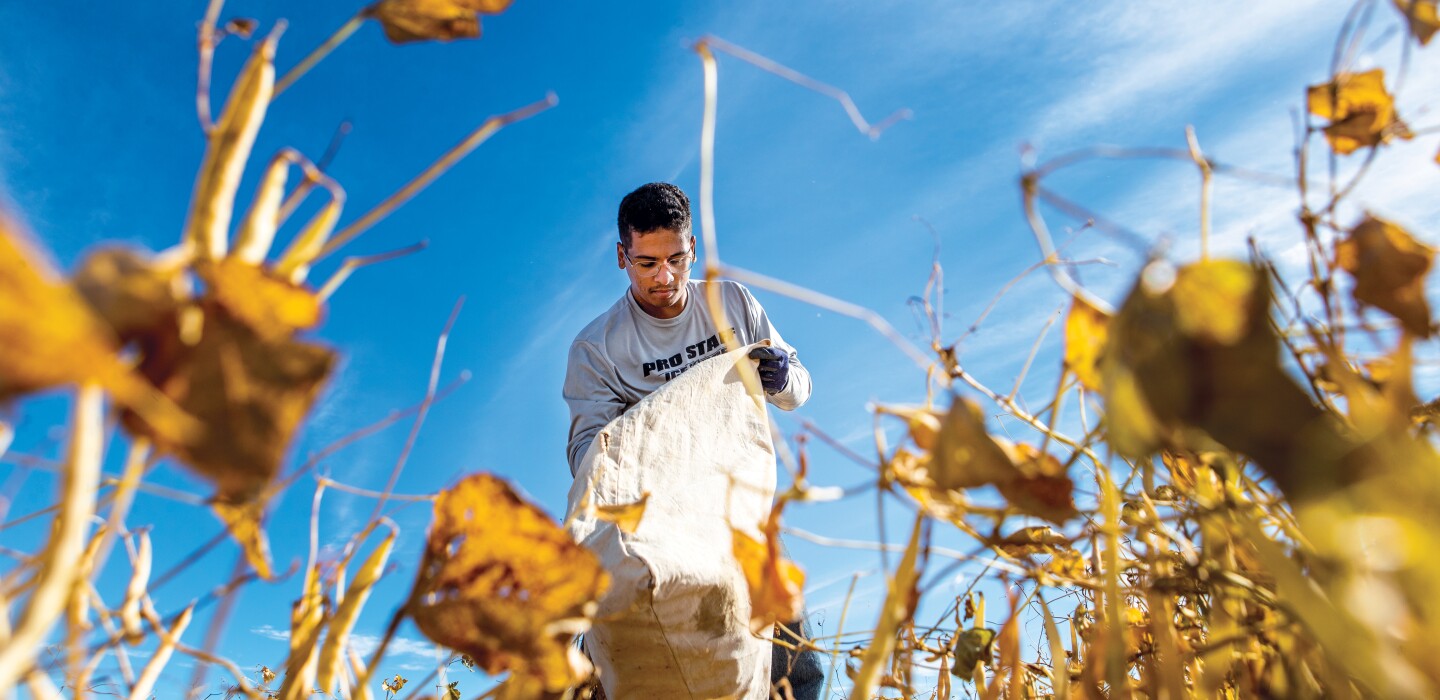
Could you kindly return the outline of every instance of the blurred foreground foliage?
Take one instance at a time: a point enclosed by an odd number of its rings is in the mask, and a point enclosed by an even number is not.
[[[776,641],[828,652],[848,677],[849,697],[1402,697],[1440,696],[1440,513],[1440,464],[1432,434],[1438,403],[1415,395],[1415,353],[1435,331],[1425,289],[1435,251],[1398,224],[1368,215],[1351,224],[1338,220],[1340,205],[1388,143],[1417,137],[1396,111],[1383,68],[1356,73],[1338,58],[1331,79],[1304,92],[1307,115],[1294,181],[1302,204],[1296,223],[1308,257],[1304,273],[1280,269],[1257,246],[1244,261],[1208,257],[1210,180],[1226,168],[1205,157],[1192,133],[1182,157],[1202,174],[1201,258],[1179,261],[1154,255],[1117,308],[1090,293],[1067,274],[1039,210],[1048,174],[1085,159],[1069,155],[1027,170],[1022,180],[1027,215],[1055,281],[1072,295],[1058,391],[1039,414],[980,384],[941,335],[935,279],[923,301],[934,329],[929,386],[948,400],[878,408],[877,421],[903,420],[903,439],[892,447],[877,430],[876,486],[913,507],[915,522],[865,642],[843,648],[845,635]],[[345,191],[315,164],[289,148],[272,157],[246,214],[232,227],[237,189],[269,102],[365,21],[375,19],[394,42],[479,36],[479,14],[503,11],[508,2],[384,0],[366,8],[280,81],[273,67],[278,30],[257,42],[217,121],[209,120],[209,55],[226,35],[247,38],[258,23],[236,20],[217,30],[218,2],[212,2],[201,30],[201,88],[196,105],[209,142],[182,242],[159,254],[107,245],[94,250],[65,280],[10,217],[0,218],[0,401],[58,387],[75,387],[71,436],[49,539],[0,580],[0,697],[23,682],[34,697],[80,696],[101,663],[113,654],[130,697],[148,697],[175,652],[226,668],[231,693],[256,698],[396,696],[409,681],[399,675],[374,681],[392,635],[406,617],[468,667],[509,676],[487,695],[506,698],[588,697],[591,668],[572,642],[588,628],[609,579],[593,556],[496,476],[477,474],[434,496],[434,519],[414,586],[368,661],[349,642],[357,618],[389,561],[397,529],[379,513],[352,538],[339,562],[306,566],[282,670],[261,667],[255,680],[214,651],[181,643],[198,602],[164,616],[150,603],[151,539],[165,534],[127,525],[128,508],[149,469],[169,458],[214,484],[208,503],[246,555],[251,571],[225,588],[274,577],[263,524],[267,503],[296,480],[280,471],[295,435],[334,368],[337,352],[310,337],[337,285],[369,259],[352,259],[318,289],[308,281],[312,267],[388,213],[490,134],[553,103],[549,100],[490,120],[391,198],[337,233]],[[794,486],[778,499],[759,541],[737,534],[734,551],[750,586],[757,633],[798,613],[804,574],[778,546],[785,507],[818,497],[802,449]],[[925,570],[948,563],[927,544],[936,529],[954,527],[990,552],[989,576],[1007,585],[999,616],[975,590],[956,598],[934,625],[916,621]],[[102,485],[100,468],[107,401],[129,437],[124,475]],[[1437,29],[1434,1],[1394,1],[1411,34],[1402,51],[1425,45]],[[329,200],[278,255],[271,255],[276,234],[300,200],[317,191]],[[123,593],[94,586],[116,542],[123,542],[133,573]],[[990,433],[981,404],[990,404],[1034,429],[1035,440],[1012,440]],[[1321,196],[1310,193],[1309,141],[1324,138],[1332,186]],[[713,70],[713,47],[778,73],[783,68],[713,39],[696,47]],[[155,650],[136,674],[125,649],[153,637]],[[1079,406],[1079,439],[1060,429],[1065,402]],[[1334,162],[1362,156],[1350,182],[1336,183]],[[644,502],[605,516],[633,530]],[[1351,16],[1339,44],[1357,45],[1366,25]],[[57,661],[41,661],[47,642],[65,647]],[[1026,610],[1039,612],[1039,631],[1023,630]],[[1021,644],[1027,635],[1044,641],[1032,655]],[[322,477],[317,491],[344,486]],[[292,168],[304,178],[286,192]],[[724,269],[711,257],[707,277]]]

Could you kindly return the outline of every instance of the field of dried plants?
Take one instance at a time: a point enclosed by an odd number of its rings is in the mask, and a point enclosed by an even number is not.
[[[912,507],[914,523],[890,569],[878,620],[843,619],[834,634],[775,642],[813,648],[841,668],[848,697],[1337,697],[1419,698],[1440,696],[1440,508],[1440,461],[1433,434],[1440,399],[1415,395],[1414,364],[1436,331],[1425,290],[1435,251],[1398,224],[1373,216],[1342,222],[1339,207],[1390,143],[1430,132],[1398,115],[1391,90],[1440,27],[1434,0],[1361,1],[1339,32],[1330,82],[1305,88],[1291,188],[1299,206],[1293,232],[1308,253],[1305,275],[1290,275],[1255,246],[1244,260],[1208,255],[1213,181],[1272,179],[1210,159],[1192,130],[1186,149],[1090,149],[1027,165],[1020,186],[1043,270],[1074,300],[1064,324],[1064,367],[1052,398],[1035,410],[968,374],[942,324],[943,271],[937,261],[923,303],[933,336],[930,348],[914,348],[873,311],[721,262],[714,223],[713,160],[718,55],[743,61],[841,102],[861,132],[875,137],[903,113],[870,125],[845,93],[713,37],[695,45],[706,76],[699,209],[707,278],[727,277],[861,319],[898,343],[926,372],[927,404],[878,406],[876,432],[875,487]],[[383,641],[365,658],[347,642],[391,553],[396,525],[384,516],[395,476],[337,563],[307,562],[283,668],[248,671],[188,629],[196,603],[275,578],[265,527],[266,506],[314,464],[285,465],[289,449],[342,352],[310,336],[335,290],[358,268],[406,253],[348,259],[327,281],[310,278],[313,266],[342,249],[501,128],[549,108],[554,97],[490,119],[400,190],[340,229],[345,189],[294,149],[259,158],[251,150],[270,103],[365,22],[376,20],[396,43],[477,36],[480,14],[503,12],[509,0],[383,0],[365,9],[283,77],[273,63],[283,21],[262,37],[254,21],[222,22],[212,0],[200,28],[198,115],[208,137],[183,241],[151,257],[121,247],[97,247],[67,279],[48,267],[38,242],[0,214],[0,402],[56,388],[74,393],[61,488],[51,507],[6,521],[50,520],[49,537],[0,576],[0,697],[83,697],[101,664],[119,664],[128,698],[183,697],[187,690],[155,686],[177,653],[224,669],[230,694],[251,698],[387,697],[428,692],[429,683],[380,674],[390,638],[407,618],[462,664],[503,678],[487,698],[589,697],[591,668],[573,643],[590,625],[608,576],[557,522],[498,477],[480,472],[430,497],[435,512],[410,596],[397,602]],[[1086,290],[1053,240],[1042,204],[1099,227],[1107,222],[1048,187],[1047,176],[1090,160],[1175,159],[1195,166],[1202,255],[1190,261],[1154,254],[1117,306]],[[214,485],[207,504],[245,553],[249,569],[183,609],[160,612],[151,601],[152,541],[166,532],[126,518],[149,473],[178,464]],[[781,556],[781,516],[789,505],[818,497],[802,443],[760,542],[736,536],[759,630],[802,610],[803,570]],[[923,572],[952,563],[929,544],[940,529],[955,529],[996,560],[986,576],[1004,582],[1008,598],[988,601],[977,589],[940,603],[943,614],[918,620]],[[1410,31],[1392,65],[1358,72],[1352,62],[1376,12],[1399,12]],[[208,74],[214,50],[249,40],[252,55],[213,119]],[[276,232],[310,195],[326,202],[285,249],[275,251]],[[101,479],[107,423],[126,434],[123,476]],[[1033,439],[1004,439],[986,421],[997,410],[1029,426]],[[594,513],[627,528],[644,517],[643,503]],[[247,166],[265,169],[242,215],[238,187]],[[97,585],[106,567],[128,570],[128,585],[111,591]],[[916,684],[916,666],[940,669],[935,688]],[[142,641],[154,646],[143,665],[126,653]],[[352,486],[320,478],[313,497]],[[1311,162],[1311,140],[1325,143],[1323,162]],[[1023,612],[1040,613],[1039,632],[1025,626]],[[444,390],[433,381],[420,413]],[[0,423],[0,454],[14,434]]]

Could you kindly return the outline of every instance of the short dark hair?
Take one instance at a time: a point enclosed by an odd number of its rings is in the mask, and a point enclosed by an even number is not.
[[[625,196],[620,205],[617,219],[620,241],[626,249],[630,248],[632,233],[644,234],[660,229],[671,229],[682,235],[689,235],[691,228],[691,215],[689,199],[679,187],[669,183],[657,182],[643,185]]]

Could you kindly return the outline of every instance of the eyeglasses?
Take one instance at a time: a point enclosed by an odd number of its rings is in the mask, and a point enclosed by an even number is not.
[[[665,268],[675,275],[679,275],[689,271],[694,263],[695,257],[691,251],[665,259],[664,261],[646,258],[638,260],[632,259],[622,248],[622,254],[630,265],[635,269],[637,274],[643,277],[650,277],[658,275],[662,261]]]

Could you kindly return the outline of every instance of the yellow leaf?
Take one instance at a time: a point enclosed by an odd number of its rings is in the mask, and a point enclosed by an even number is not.
[[[106,321],[99,317],[73,288],[60,282],[4,212],[0,210],[0,402],[12,397],[63,385],[94,382],[103,386],[117,402],[143,414],[159,433],[172,440],[191,436],[199,426],[127,366],[117,353],[116,340]]]
[[[1341,456],[1350,449],[1338,426],[1322,412],[1279,364],[1279,341],[1269,318],[1270,293],[1264,272],[1240,261],[1212,260],[1189,265],[1168,275],[1144,273],[1115,318],[1104,361],[1106,416],[1111,444],[1124,455],[1139,460],[1162,448],[1195,452],[1227,449],[1244,454],[1267,470],[1288,496],[1333,488]]]
[[[751,631],[759,634],[779,623],[788,622],[799,618],[803,611],[803,595],[804,573],[797,565],[781,556],[778,540],[778,527],[766,525],[766,542],[759,542],[738,529],[732,528],[733,552],[744,574],[749,591],[751,608]]]
[[[335,353],[326,348],[293,340],[264,337],[233,317],[212,308],[206,312],[201,338],[191,347],[172,337],[146,354],[140,368],[164,393],[202,423],[205,429],[194,439],[178,441],[152,434],[158,447],[177,455],[183,462],[216,484],[220,501],[239,504],[253,500],[277,473],[293,438],[334,365]],[[144,435],[152,432],[151,423],[128,416],[127,425]]]
[[[97,314],[107,322],[122,343],[139,337],[162,332],[175,332],[180,308],[186,298],[188,286],[180,265],[160,265],[148,254],[124,247],[113,246],[101,248],[89,254],[80,265],[72,280],[75,288]]]
[[[208,286],[208,296],[237,320],[259,335],[268,338],[282,338],[292,336],[296,331],[312,328],[320,322],[322,311],[320,300],[310,290],[268,272],[263,268],[230,256],[212,264],[201,264],[197,270]]]
[[[1051,553],[1051,559],[1045,564],[1045,570],[1070,581],[1085,580],[1088,563],[1085,557],[1078,551],[1065,547],[1055,548]]]
[[[1098,367],[1099,360],[1108,333],[1109,315],[1076,295],[1065,323],[1064,367],[1074,373],[1081,385],[1092,391],[1100,392],[1102,384]]]
[[[1015,466],[1013,478],[996,482],[997,488],[1013,508],[1025,514],[1036,516],[1060,525],[1079,514],[1073,500],[1074,483],[1065,473],[1064,466],[1053,456],[1027,444],[1019,443],[1007,448]]]
[[[594,507],[594,514],[597,519],[615,524],[617,528],[623,532],[633,534],[638,527],[643,517],[650,493],[645,492],[639,501],[629,504],[598,506]]]
[[[388,39],[396,44],[427,40],[450,41],[455,39],[476,38],[481,35],[478,14],[498,14],[508,7],[512,0],[381,0],[371,11],[371,15],[381,23]]]
[[[241,548],[250,564],[262,578],[269,579],[273,574],[268,539],[263,528],[263,505],[257,502],[241,503],[230,503],[219,501],[212,504],[212,509],[220,520],[225,524],[231,536]]]
[[[1429,305],[1425,296],[1425,278],[1431,267],[1435,252],[1433,248],[1416,240],[1401,227],[1373,216],[1368,216],[1353,228],[1347,238],[1336,245],[1336,263],[1355,279],[1353,295],[1357,302],[1377,307],[1397,318],[1408,332],[1419,337],[1429,337],[1432,331]]]
[[[1307,92],[1308,109],[1313,114],[1331,121],[1323,130],[1333,150],[1340,155],[1349,154],[1361,147],[1376,146],[1392,137],[1410,139],[1410,132],[1404,123],[1396,117],[1393,99],[1384,86],[1384,73],[1381,68],[1361,73],[1340,73],[1329,83],[1310,86]]]
[[[71,288],[61,283],[5,217],[0,213],[0,399],[61,385],[89,381],[112,384],[124,374],[113,340],[103,323]]]
[[[1422,46],[1427,45],[1434,35],[1440,28],[1440,17],[1437,17],[1437,0],[1392,0],[1395,6],[1407,20],[1410,32]]]
[[[438,496],[433,521],[410,606],[411,615],[419,629],[433,641],[468,655],[491,675],[506,670],[536,679],[547,691],[560,691],[578,682],[586,672],[569,653],[576,635],[587,628],[609,579],[595,555],[575,542],[539,508],[524,501],[506,482],[489,474],[475,474]]]
[[[1002,538],[991,542],[992,546],[1010,556],[1017,557],[1049,551],[1051,548],[1070,547],[1070,540],[1048,527],[1039,526],[1022,528]]]

